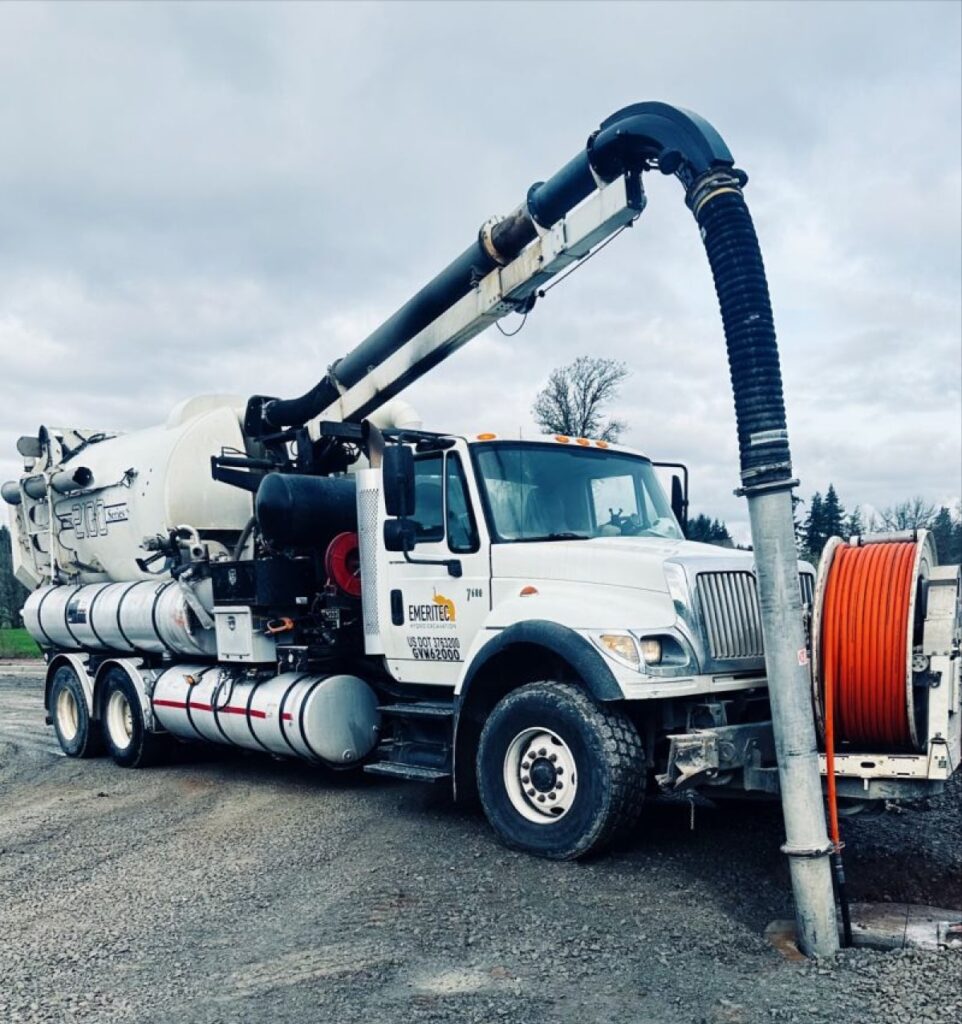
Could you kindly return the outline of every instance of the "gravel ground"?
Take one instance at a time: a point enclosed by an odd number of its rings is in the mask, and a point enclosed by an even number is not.
[[[588,864],[552,864],[507,851],[496,843],[479,813],[454,807],[440,788],[329,774],[263,757],[186,750],[173,766],[138,772],[118,769],[107,759],[79,762],[58,756],[51,730],[43,725],[39,683],[30,673],[11,676],[0,671],[0,1022],[156,1022],[165,1024],[470,1022],[643,1024],[647,1022],[849,1024],[962,1021],[962,953],[847,951],[829,963],[784,960],[761,936],[770,919],[792,916],[778,814],[762,807],[699,808],[692,832],[687,805],[650,804],[632,841]],[[931,806],[847,824],[847,867],[853,899],[918,901],[962,908],[962,778]]]

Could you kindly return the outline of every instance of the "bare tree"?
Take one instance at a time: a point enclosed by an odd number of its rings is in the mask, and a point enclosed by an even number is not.
[[[869,525],[870,532],[893,531],[901,531],[931,527],[937,515],[937,510],[934,505],[925,501],[920,495],[881,510],[878,514],[872,516]]]
[[[577,437],[589,437],[616,442],[627,425],[624,421],[604,418],[603,407],[615,397],[621,384],[629,374],[626,364],[617,360],[601,357],[581,356],[572,363],[553,370],[546,385],[538,394],[532,410],[535,420],[545,433],[554,433]]]

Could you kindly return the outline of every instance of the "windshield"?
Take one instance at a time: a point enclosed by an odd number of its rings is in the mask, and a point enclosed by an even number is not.
[[[500,541],[520,541],[582,539],[597,537],[640,536],[682,539],[682,534],[648,459],[596,448],[567,447],[552,443],[497,442],[472,447],[484,493],[492,537]]]

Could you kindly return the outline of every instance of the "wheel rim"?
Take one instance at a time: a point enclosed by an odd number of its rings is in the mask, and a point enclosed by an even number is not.
[[[542,727],[532,727],[519,732],[509,745],[504,759],[503,776],[505,788],[513,807],[526,819],[537,824],[550,825],[562,819],[572,807],[577,792],[578,774],[576,762],[571,750],[561,737],[549,729]]]
[[[61,689],[57,695],[56,706],[56,714],[58,729],[63,740],[69,743],[76,737],[79,731],[79,711],[75,697],[68,689]]]
[[[133,734],[133,713],[129,702],[124,694],[116,689],[109,697],[106,712],[106,721],[108,733],[112,743],[118,750],[123,750],[129,747]]]

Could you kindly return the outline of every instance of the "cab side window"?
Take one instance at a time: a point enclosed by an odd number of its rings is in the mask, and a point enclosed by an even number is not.
[[[414,513],[411,519],[415,528],[415,534],[417,543],[436,542],[444,539],[443,488],[443,453],[433,453],[415,460],[415,504]]]
[[[471,553],[479,548],[479,540],[460,457],[455,453],[448,453],[446,467],[447,507],[446,517],[448,542],[449,549],[455,553]]]

